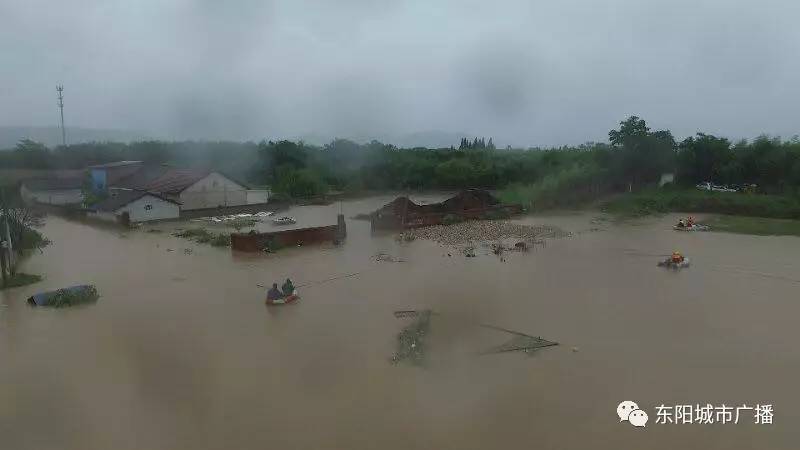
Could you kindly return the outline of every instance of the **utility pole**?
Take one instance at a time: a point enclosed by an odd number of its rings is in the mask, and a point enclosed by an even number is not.
[[[62,145],[66,147],[66,139],[64,123],[63,104],[63,85],[57,85],[56,87],[58,102],[58,106],[60,110],[61,125],[62,137]]]
[[[0,201],[2,201],[3,215],[5,223],[4,250],[7,256],[8,268],[8,272],[10,276],[13,276],[15,272],[14,263],[14,256],[10,230],[8,206],[5,199],[5,193],[3,188],[0,188]]]

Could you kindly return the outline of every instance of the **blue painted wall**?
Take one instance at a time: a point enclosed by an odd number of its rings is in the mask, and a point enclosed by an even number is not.
[[[107,186],[106,173],[106,169],[92,169],[91,171],[92,185],[95,192],[102,191],[106,190]]]

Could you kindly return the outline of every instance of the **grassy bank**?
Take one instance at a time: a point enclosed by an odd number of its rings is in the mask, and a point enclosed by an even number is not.
[[[643,216],[653,214],[661,214],[674,211],[704,213],[712,213],[742,216],[781,219],[800,219],[800,198],[791,196],[765,195],[754,195],[735,193],[709,192],[691,189],[685,190],[675,190],[664,189],[643,191],[638,193],[621,195],[607,202],[603,206],[605,210],[613,214],[624,216]]]
[[[31,284],[38,282],[42,280],[41,276],[37,275],[27,274],[19,272],[7,279],[4,284],[0,279],[0,289],[12,288],[17,287],[23,286]]]
[[[800,236],[800,220],[767,218],[725,215],[721,215],[709,219],[706,223],[711,226],[712,231],[716,231],[767,236],[768,235],[781,235]]]

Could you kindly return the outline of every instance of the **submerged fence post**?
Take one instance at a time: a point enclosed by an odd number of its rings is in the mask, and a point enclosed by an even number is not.
[[[343,214],[338,214],[337,217],[337,240],[341,241],[342,240],[346,237],[347,232],[346,231],[346,224],[345,219]]]

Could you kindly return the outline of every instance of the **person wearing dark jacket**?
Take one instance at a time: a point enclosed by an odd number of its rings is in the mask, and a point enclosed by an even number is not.
[[[273,301],[276,300],[280,299],[284,296],[283,295],[279,289],[277,283],[273,283],[272,287],[268,290],[267,295],[267,300]]]
[[[285,282],[282,286],[283,296],[288,296],[292,295],[294,291],[294,287],[292,282],[288,277]]]

